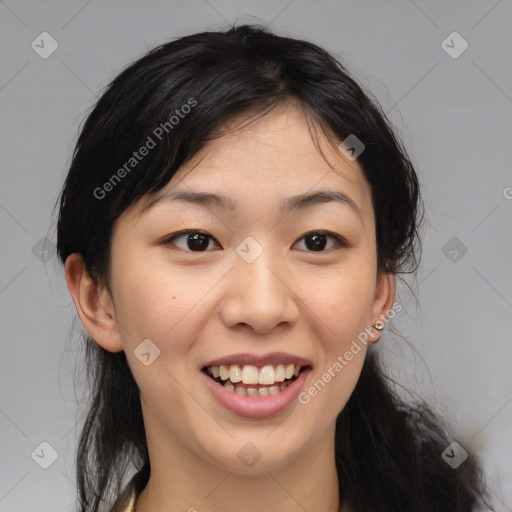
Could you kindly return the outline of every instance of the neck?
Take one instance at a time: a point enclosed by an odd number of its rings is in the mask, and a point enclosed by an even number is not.
[[[251,469],[250,474],[241,474],[207,461],[173,439],[163,442],[163,438],[147,427],[147,436],[151,467],[150,479],[136,501],[136,512],[162,512],[172,510],[181,510],[191,512],[207,512],[244,510],[244,512],[259,512],[263,510],[278,510],[282,512],[295,512],[307,510],[318,512],[337,512],[339,508],[339,486],[334,457],[334,424],[318,441],[278,466],[272,466],[258,463],[259,470]]]

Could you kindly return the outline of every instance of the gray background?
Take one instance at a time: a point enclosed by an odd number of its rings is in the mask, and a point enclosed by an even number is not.
[[[1,442],[0,485],[0,512],[75,510],[74,466],[76,398],[81,396],[82,388],[73,389],[74,362],[80,354],[78,337],[68,338],[75,313],[51,241],[55,241],[55,219],[51,213],[65,176],[80,124],[102,89],[121,68],[161,42],[199,30],[222,29],[234,21],[266,24],[279,33],[316,42],[339,56],[363,86],[374,92],[403,138],[420,175],[429,222],[424,232],[424,255],[417,279],[407,278],[419,298],[417,303],[403,285],[397,298],[405,309],[393,322],[410,344],[385,332],[380,345],[393,376],[407,387],[436,403],[439,410],[449,416],[452,439],[481,453],[498,511],[512,511],[512,371],[512,214],[511,138],[512,134],[512,4],[511,0],[451,1],[246,1],[198,0],[186,1],[69,1],[65,2],[0,0],[0,74],[1,156],[0,222],[2,235],[0,279],[1,371],[0,420]],[[44,60],[30,45],[45,30],[59,43],[56,51]],[[441,43],[456,30],[470,45],[457,59],[447,54]],[[38,446],[46,440],[59,456],[46,470],[37,463],[50,462],[50,449]],[[38,243],[48,236],[47,253],[41,253]],[[458,53],[461,42],[446,43]]]

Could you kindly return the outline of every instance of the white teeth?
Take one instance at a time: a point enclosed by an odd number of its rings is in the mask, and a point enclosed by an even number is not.
[[[220,366],[219,373],[222,380],[227,380],[229,377],[229,367],[227,366]]]
[[[258,370],[256,366],[248,365],[244,365],[242,371],[242,382],[245,384],[258,384],[259,382],[259,374]]]
[[[241,386],[236,386],[235,389],[235,393],[239,394],[241,396],[247,396],[247,392],[245,388]]]
[[[275,380],[277,382],[283,382],[285,379],[285,370],[284,365],[280,364],[276,367]]]
[[[262,367],[259,371],[255,365],[229,365],[213,366],[209,367],[210,374],[215,378],[220,378],[223,382],[228,380],[233,384],[243,382],[244,384],[257,385],[257,384],[270,386],[276,383],[279,383],[299,375],[301,367],[290,363],[289,364],[267,365]]]
[[[241,382],[242,378],[241,371],[240,367],[237,365],[231,365],[229,373],[229,378],[231,382],[236,383]]]
[[[275,374],[274,367],[271,365],[267,365],[262,368],[259,373],[259,384],[263,384],[268,385],[274,384],[275,380]]]
[[[224,383],[223,386],[230,391],[234,392],[235,390],[235,386],[230,382],[228,381]]]
[[[269,394],[271,395],[275,395],[279,393],[280,391],[280,387],[278,386],[271,386],[269,389]]]
[[[241,396],[245,396],[254,397],[262,396],[275,395],[284,390],[289,384],[284,382],[279,386],[277,385],[268,387],[252,388],[246,388],[241,385],[235,385],[228,380],[222,384],[224,388]]]

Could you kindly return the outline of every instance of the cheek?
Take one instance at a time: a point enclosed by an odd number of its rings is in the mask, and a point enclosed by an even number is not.
[[[351,361],[347,361],[343,364],[335,358],[329,362],[322,370],[316,373],[315,378],[310,380],[304,390],[299,396],[300,407],[304,407],[301,415],[304,426],[312,431],[320,433],[335,422],[336,418],[346,405],[358,381],[364,360],[365,349],[363,348]],[[335,364],[336,360],[340,364]]]
[[[127,252],[125,256],[117,260],[112,272],[115,293],[116,313],[121,325],[132,335],[133,341],[148,338],[158,340],[166,346],[169,339],[176,338],[179,331],[195,325],[196,306],[213,283],[213,278],[198,279],[186,271],[175,271],[162,257],[151,260]]]
[[[305,301],[318,317],[322,319],[329,328],[330,333],[338,340],[343,339],[348,335],[353,335],[365,327],[372,310],[375,285],[375,274],[368,265],[360,264],[356,267],[348,265],[336,271],[331,271],[323,277],[308,279],[310,284],[305,295]]]
[[[317,333],[321,342],[317,348],[319,366],[305,391],[304,402],[311,402],[311,411],[323,418],[321,423],[333,421],[346,404],[357,383],[363,365],[367,347],[358,337],[370,325],[374,295],[375,277],[370,261],[368,264],[359,263],[353,266],[347,266],[331,276],[330,279],[317,280],[317,284],[311,288],[309,301],[317,317],[321,319],[321,333]]]

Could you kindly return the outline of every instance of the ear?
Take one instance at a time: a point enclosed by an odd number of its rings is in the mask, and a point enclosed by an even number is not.
[[[372,314],[372,325],[377,324],[384,326],[393,308],[395,297],[395,275],[390,273],[382,272],[378,275]],[[375,344],[380,338],[380,331],[372,327],[371,329],[372,335],[369,336],[368,340],[368,344]]]
[[[82,256],[78,252],[67,257],[65,264],[65,273],[67,285],[82,323],[92,338],[101,346],[111,352],[117,352],[124,349],[120,336],[112,299],[106,286],[90,276],[84,264]]]

